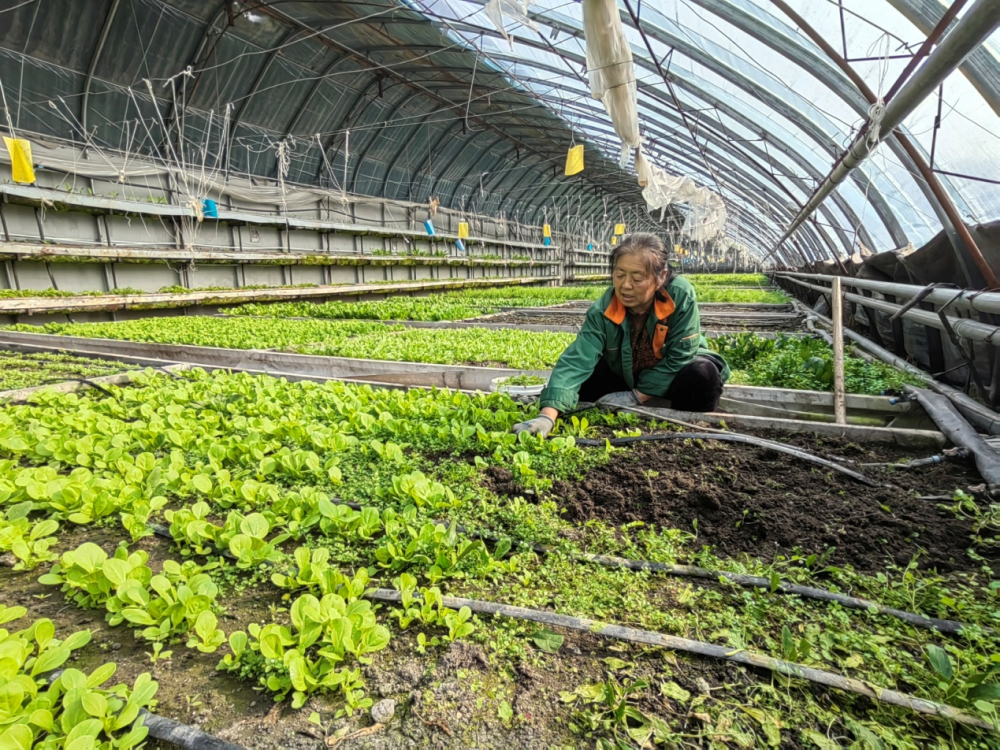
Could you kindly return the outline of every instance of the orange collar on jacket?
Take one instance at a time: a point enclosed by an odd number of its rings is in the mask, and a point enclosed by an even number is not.
[[[665,287],[661,287],[655,294],[653,310],[658,321],[666,321],[675,310],[675,304],[671,297],[666,291]],[[606,317],[617,325],[621,325],[624,321],[628,310],[619,299],[617,293],[613,293],[612,299],[604,313]]]

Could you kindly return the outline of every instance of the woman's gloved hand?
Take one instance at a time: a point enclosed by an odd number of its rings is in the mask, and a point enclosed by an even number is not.
[[[527,421],[515,424],[512,429],[514,434],[519,434],[522,432],[527,432],[532,435],[540,435],[543,437],[547,437],[554,427],[554,421],[549,417],[541,414],[536,417]]]
[[[624,391],[608,394],[598,399],[596,405],[611,407],[632,407],[639,406],[643,403],[639,398],[637,392],[633,390]]]

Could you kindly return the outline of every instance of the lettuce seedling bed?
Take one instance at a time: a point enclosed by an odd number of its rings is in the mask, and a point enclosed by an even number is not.
[[[116,374],[131,369],[129,365],[119,362],[75,356],[63,353],[30,353],[7,350],[0,350],[0,391],[9,391],[62,382],[67,380],[83,378],[93,378]]]
[[[791,480],[772,456],[679,441],[670,461],[653,462],[639,449],[580,448],[575,438],[663,428],[634,416],[591,413],[592,422],[562,420],[548,441],[510,432],[534,410],[502,396],[436,391],[391,391],[340,382],[317,383],[196,370],[176,374],[141,372],[132,386],[111,393],[49,394],[30,405],[0,408],[0,487],[5,493],[2,540],[24,533],[25,512],[41,538],[13,549],[0,572],[0,604],[24,604],[30,620],[49,617],[58,633],[90,626],[96,637],[71,667],[118,661],[122,682],[149,670],[163,683],[157,711],[254,748],[320,747],[357,730],[355,739],[390,746],[433,743],[449,747],[590,746],[602,741],[630,745],[640,727],[667,742],[711,742],[721,733],[739,732],[745,746],[806,745],[814,737],[855,736],[854,725],[947,745],[984,735],[795,680],[774,689],[772,675],[507,619],[463,614],[413,602],[368,610],[364,590],[378,586],[431,598],[435,591],[710,641],[716,648],[770,654],[880,685],[902,685],[932,700],[964,699],[938,683],[942,635],[879,616],[770,592],[653,575],[579,562],[582,552],[703,567],[857,591],[889,606],[954,616],[974,625],[993,623],[994,599],[959,563],[943,577],[915,566],[900,587],[901,571],[886,568],[882,578],[821,566],[822,549],[806,549],[796,564],[767,555],[718,557],[705,546],[729,543],[723,529],[709,539],[703,525],[615,524],[599,517],[572,521],[549,497],[607,474],[633,456],[632,480],[662,481],[690,455],[715,485],[751,471],[760,485]],[[979,630],[945,643],[965,670],[987,669],[1000,637]],[[787,502],[808,510],[813,494],[858,493],[821,474],[799,472]],[[373,730],[368,701],[396,699],[395,716]],[[920,473],[920,487],[943,492],[969,482],[955,474],[931,481]],[[855,460],[887,459],[913,452],[856,448]],[[490,477],[508,470],[517,493],[497,494]],[[329,615],[316,641],[300,640],[303,625]],[[107,557],[121,542],[137,557],[110,562]],[[199,581],[197,599],[175,593],[203,576]],[[560,554],[536,554],[529,545],[557,546]],[[471,530],[493,532],[499,540],[484,544]],[[345,649],[347,618],[359,640]],[[152,522],[171,538],[144,536]],[[850,451],[849,444],[829,443],[823,451]],[[989,550],[989,540],[967,540],[968,546]],[[293,643],[307,653],[308,663],[291,654]],[[238,634],[257,640],[257,653]],[[82,589],[60,591],[68,580]]]
[[[565,747],[579,744],[581,737],[570,729],[566,719],[587,705],[578,699],[575,707],[551,696],[606,682],[620,686],[644,680],[657,688],[629,702],[648,716],[684,708],[683,697],[708,690],[748,706],[768,679],[736,665],[670,655],[668,664],[661,652],[573,632],[498,623],[494,628],[503,645],[499,651],[487,642],[460,640],[446,645],[421,645],[414,631],[395,632],[390,647],[372,655],[372,663],[360,667],[366,688],[373,701],[395,701],[394,718],[366,737],[387,747],[430,746],[464,750],[469,747],[502,750],[512,747]],[[343,702],[329,695],[316,695],[300,711],[273,700],[236,675],[217,670],[219,653],[202,653],[178,643],[161,650],[155,663],[149,659],[153,649],[121,626],[109,627],[101,612],[73,607],[36,580],[39,576],[0,567],[0,604],[27,607],[29,615],[4,627],[14,630],[42,617],[53,623],[57,638],[86,629],[92,633],[90,643],[75,653],[67,666],[90,673],[96,666],[110,662],[116,665],[113,682],[132,685],[140,674],[149,673],[158,684],[155,712],[237,745],[258,750],[323,750],[332,734],[359,731],[374,724],[366,711],[338,717]],[[287,605],[280,592],[261,580],[240,584],[235,575],[231,582],[244,587],[222,598],[226,611],[220,625],[228,632],[271,620],[287,622]],[[78,528],[61,539],[60,552],[90,540],[111,553],[120,539],[113,529]],[[148,553],[154,568],[177,556],[166,540],[148,536],[132,547]],[[659,693],[660,683],[667,685],[672,698]],[[320,727],[308,719],[314,711],[320,715]],[[661,595],[674,596],[668,587]]]

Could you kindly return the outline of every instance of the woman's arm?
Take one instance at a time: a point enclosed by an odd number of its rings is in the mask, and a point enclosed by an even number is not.
[[[606,328],[602,320],[603,311],[598,304],[590,308],[577,338],[563,352],[552,372],[549,381],[540,398],[541,413],[554,420],[560,413],[574,409],[578,402],[580,387],[592,374],[597,363],[603,354],[605,345]]]

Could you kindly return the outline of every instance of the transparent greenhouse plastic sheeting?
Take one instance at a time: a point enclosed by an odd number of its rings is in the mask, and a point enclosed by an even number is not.
[[[715,238],[722,231],[726,221],[726,207],[721,197],[707,189],[698,187],[690,177],[673,175],[649,161],[641,151],[637,89],[632,53],[627,40],[615,0],[584,0],[582,5],[588,75],[592,96],[602,101],[622,142],[620,164],[624,168],[628,163],[629,151],[635,151],[639,185],[644,186],[643,195],[650,212],[660,209],[662,215],[668,205],[681,202],[690,206],[683,229],[684,237],[700,243]]]
[[[509,19],[524,26],[537,31],[537,27],[528,16],[528,0],[489,0],[485,7],[487,15],[502,35],[510,42],[509,36],[506,31],[505,19]]]
[[[867,118],[868,103],[830,59],[767,0],[631,0],[657,58],[666,60],[679,104],[699,119],[698,139],[704,139],[730,213],[743,225],[749,220],[783,230],[788,207],[806,199],[817,178],[828,173],[833,159]],[[989,167],[1000,162],[1000,96],[1000,46],[996,35],[945,82],[941,99],[930,97],[907,119],[904,128],[935,169],[979,177],[980,181],[939,173],[940,181],[970,223],[1000,219],[1000,187],[984,180],[994,178]],[[832,236],[841,255],[857,252],[858,241],[876,251],[926,243],[941,230],[941,223],[912,165],[887,143],[822,208],[815,231]],[[563,115],[611,154],[607,131],[595,117],[578,115],[585,108],[578,97],[585,50],[582,43],[586,5],[559,0],[539,0],[526,6],[537,32],[508,25],[511,50],[503,67],[547,99],[568,101]],[[909,61],[904,52],[920,45],[947,5],[929,0],[843,0],[846,57],[877,94],[884,94]],[[647,159],[703,183],[709,178],[638,31],[625,21],[622,29],[634,60],[638,91],[638,118],[643,130]],[[841,48],[841,15],[837,1],[788,0],[791,7]],[[456,16],[475,26],[477,0],[448,0]],[[746,223],[740,233],[759,248],[769,242]],[[479,45],[490,55],[491,39],[479,36]],[[745,211],[748,199],[759,211]],[[934,127],[940,105],[941,127]],[[621,0],[615,10],[626,12]]]

